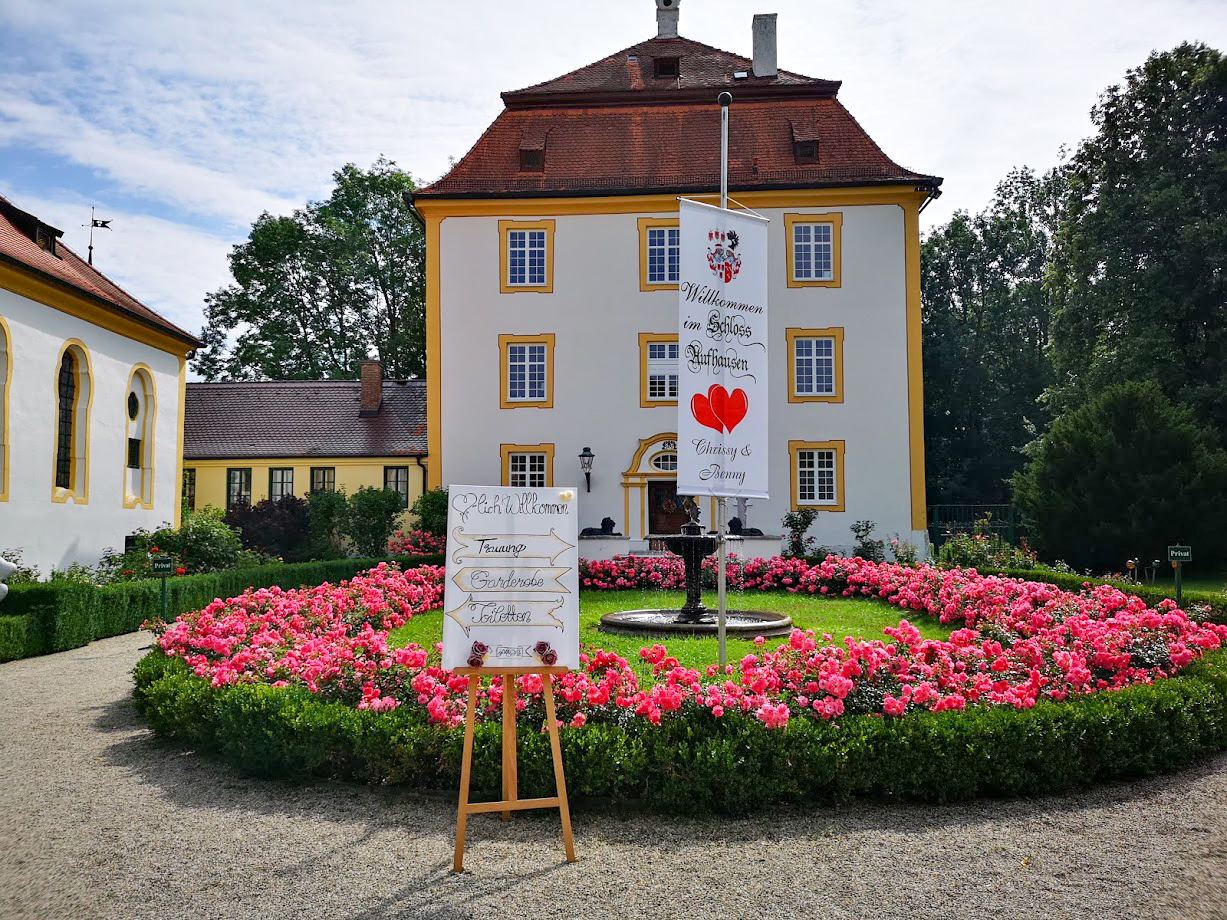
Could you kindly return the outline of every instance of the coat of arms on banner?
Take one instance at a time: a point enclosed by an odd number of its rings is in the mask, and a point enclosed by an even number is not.
[[[730,282],[739,272],[741,265],[741,256],[735,251],[740,242],[736,231],[730,230],[726,233],[718,230],[712,230],[708,232],[709,244],[707,258],[709,266],[714,274],[726,283]]]

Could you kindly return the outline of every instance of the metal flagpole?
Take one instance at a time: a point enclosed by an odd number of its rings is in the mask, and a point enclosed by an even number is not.
[[[727,599],[726,594],[726,556],[727,500],[726,496],[717,496],[718,574],[718,633],[719,663],[722,673],[727,663],[726,626]],[[730,92],[722,92],[718,98],[721,109],[720,199],[720,210],[727,210],[728,194],[728,130],[729,108],[733,98]]]
[[[93,238],[93,232],[94,228],[97,224],[95,218],[95,208],[91,205],[91,211],[90,232],[88,250],[88,264],[92,266]]]

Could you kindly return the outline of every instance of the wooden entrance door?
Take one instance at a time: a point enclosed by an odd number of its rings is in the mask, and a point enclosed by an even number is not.
[[[688,516],[677,496],[676,480],[650,480],[647,487],[648,499],[648,517],[649,533],[655,535],[680,533],[682,524],[686,523]]]

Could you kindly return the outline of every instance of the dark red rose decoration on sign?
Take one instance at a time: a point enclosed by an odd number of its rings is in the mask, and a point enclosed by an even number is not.
[[[470,655],[467,662],[469,667],[478,668],[484,666],[484,659],[489,650],[487,645],[476,640],[471,647]]]
[[[558,657],[557,652],[553,650],[549,642],[545,641],[540,641],[535,645],[534,650],[545,666],[553,666],[557,663]]]

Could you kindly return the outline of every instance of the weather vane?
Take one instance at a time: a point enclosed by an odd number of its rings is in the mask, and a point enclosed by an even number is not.
[[[92,266],[93,240],[93,234],[94,228],[110,229],[111,219],[98,219],[94,216],[95,212],[95,208],[91,205],[91,212],[90,233],[88,249],[88,264]]]

